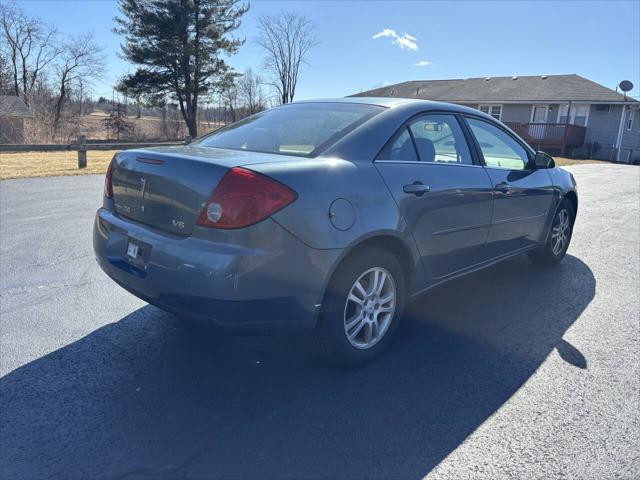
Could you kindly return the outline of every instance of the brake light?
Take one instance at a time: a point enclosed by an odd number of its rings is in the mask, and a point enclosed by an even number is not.
[[[253,171],[238,167],[234,167],[229,170],[216,187],[207,201],[197,221],[197,225],[226,229],[232,229],[244,227],[254,224],[268,217],[293,202],[297,198],[297,194],[292,190],[284,185],[268,177]]]
[[[108,198],[112,198],[113,194],[112,181],[112,176],[113,166],[116,156],[114,155],[109,164],[106,172],[104,184],[104,196]]]

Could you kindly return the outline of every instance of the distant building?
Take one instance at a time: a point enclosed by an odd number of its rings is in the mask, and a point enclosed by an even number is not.
[[[28,107],[20,97],[14,96],[0,95],[0,143],[24,143],[25,137],[25,122],[33,117],[32,113]]]
[[[461,104],[478,109],[505,123],[535,148],[563,154],[632,163],[640,162],[640,102],[578,75],[557,75],[494,77],[442,80],[410,81],[386,86],[357,94],[352,96],[391,97],[416,98]]]

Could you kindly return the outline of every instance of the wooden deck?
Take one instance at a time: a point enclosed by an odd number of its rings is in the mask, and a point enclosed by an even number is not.
[[[535,149],[542,149],[546,148],[559,149],[561,154],[564,155],[568,148],[579,147],[584,143],[586,127],[576,125],[555,123],[527,123],[505,122],[509,127]]]

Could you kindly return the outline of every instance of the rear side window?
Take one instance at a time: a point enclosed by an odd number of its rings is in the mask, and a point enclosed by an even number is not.
[[[431,163],[468,164],[473,164],[472,157],[462,130],[456,118],[452,115],[438,114],[424,115],[413,121],[398,134],[395,139],[386,146],[377,158],[379,160],[418,161]]]
[[[484,121],[473,118],[467,118],[468,124],[478,143],[487,167],[510,169],[511,170],[522,170],[526,169],[529,159],[528,155],[523,146],[512,137],[501,129]]]
[[[270,109],[225,127],[195,142],[199,146],[220,148],[311,157],[317,155],[351,131],[383,110],[382,106],[346,103],[301,103],[287,105]]]
[[[377,159],[380,160],[403,161],[418,161],[418,159],[412,137],[407,127],[403,127],[402,131],[397,135],[395,139],[387,145],[379,155]]]

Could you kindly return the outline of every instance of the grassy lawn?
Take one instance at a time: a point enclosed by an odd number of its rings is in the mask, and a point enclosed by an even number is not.
[[[109,162],[116,151],[87,151],[87,168],[80,170],[77,165],[77,151],[64,151],[62,152],[30,152],[0,153],[0,179],[69,175],[104,174]]]
[[[65,151],[63,152],[34,152],[0,153],[0,179],[69,175],[104,174],[110,160],[116,151],[87,151],[87,168],[81,170],[77,169],[77,151]],[[587,164],[606,164],[610,162],[594,160],[575,160],[555,156],[556,166],[565,166]]]
[[[608,164],[611,162],[606,161],[587,159],[582,160],[580,159],[570,159],[562,157],[554,157],[555,162],[556,166],[569,166],[585,164]]]

